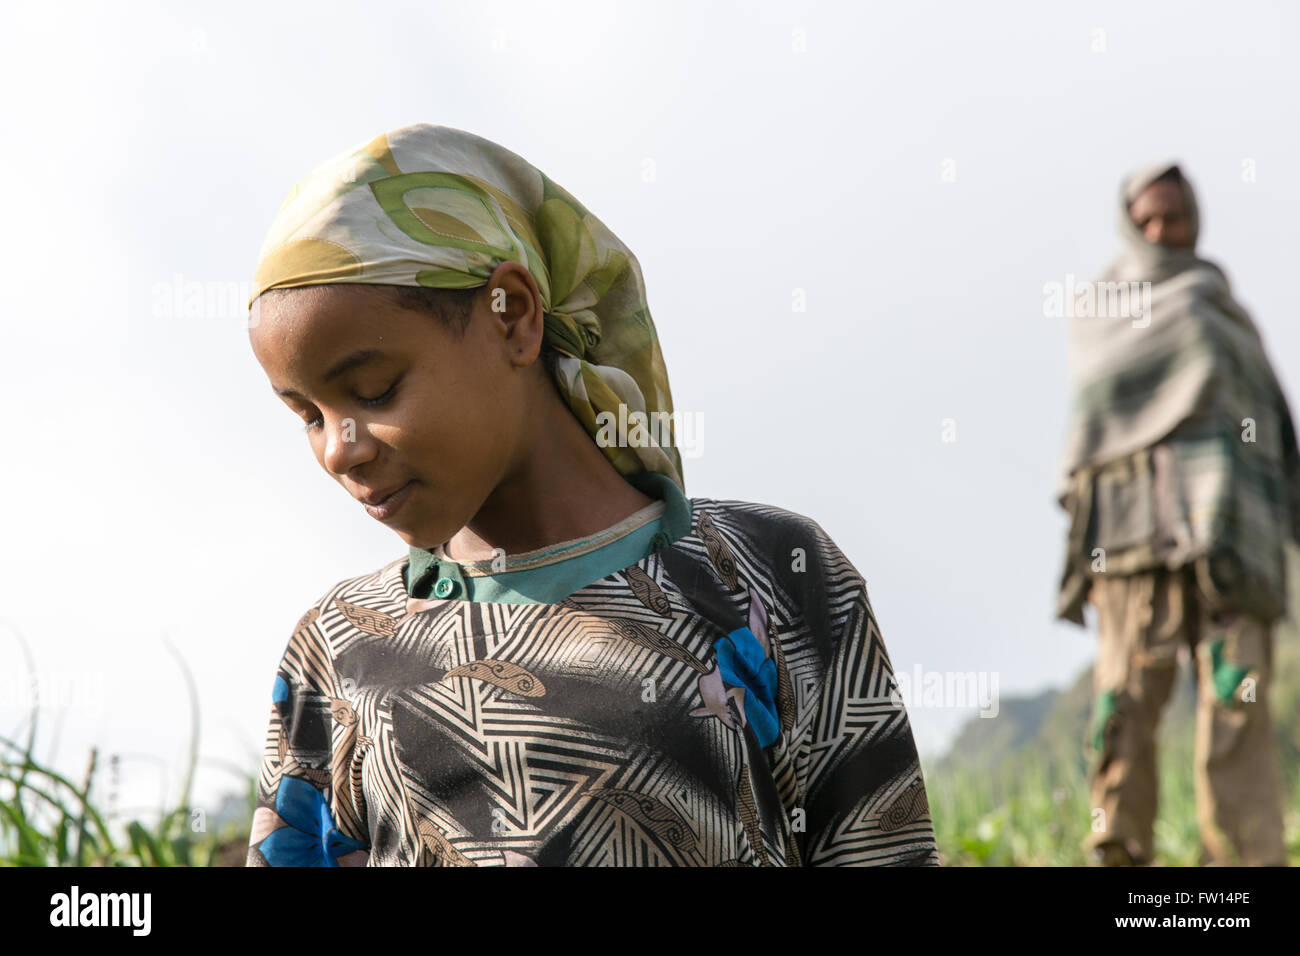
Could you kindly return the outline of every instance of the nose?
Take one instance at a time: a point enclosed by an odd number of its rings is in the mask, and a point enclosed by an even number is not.
[[[322,457],[322,465],[333,474],[344,475],[357,466],[373,457],[374,451],[369,437],[352,418],[331,419],[323,415],[322,427],[325,431],[325,448]]]
[[[1161,217],[1156,216],[1151,218],[1146,225],[1145,235],[1148,240],[1157,243],[1163,242],[1166,232],[1166,227],[1164,221]]]

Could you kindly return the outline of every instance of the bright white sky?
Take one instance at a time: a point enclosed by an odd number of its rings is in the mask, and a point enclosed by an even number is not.
[[[0,518],[0,733],[12,734],[23,720],[21,633],[47,683],[38,755],[80,777],[90,746],[124,754],[121,804],[174,795],[191,731],[185,683],[162,638],[172,641],[195,673],[203,712],[198,803],[210,808],[259,758],[275,668],[297,617],[336,581],[379,568],[406,548],[317,467],[297,419],[273,394],[249,347],[243,314],[170,316],[159,283],[248,283],[264,232],[290,185],[325,158],[393,127],[427,121],[474,131],[519,153],[577,196],[640,257],[678,408],[704,418],[703,456],[685,462],[690,495],[771,503],[817,519],[864,575],[896,669],[995,673],[1002,696],[1066,684],[1091,659],[1095,637],[1052,618],[1066,526],[1052,496],[1067,404],[1063,320],[1043,317],[1043,283],[1094,275],[1118,249],[1115,191],[1128,168],[1167,157],[1182,159],[1200,193],[1203,253],[1221,262],[1258,322],[1289,396],[1300,387],[1300,327],[1294,319],[1295,226],[1300,210],[1294,92],[1300,88],[1300,17],[1290,4],[1044,3],[390,3],[360,15],[356,4],[228,2],[201,5],[5,3],[0,14],[0,166],[5,184],[0,397],[8,410]],[[923,754],[942,749],[970,709],[911,707]],[[957,442],[941,442],[942,419],[956,420]],[[794,289],[806,290],[807,312],[792,312]]]

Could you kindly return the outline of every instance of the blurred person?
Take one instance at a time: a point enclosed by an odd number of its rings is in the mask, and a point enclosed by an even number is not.
[[[635,255],[574,197],[519,156],[483,138],[449,127],[417,123],[381,135],[322,164],[292,188],[261,247],[250,308],[250,343],[276,394],[305,424],[310,450],[326,474],[403,541],[404,555],[373,572],[330,585],[294,627],[275,677],[248,865],[767,866],[930,865],[938,863],[925,788],[906,709],[889,694],[891,664],[861,576],[816,522],[775,506],[686,495],[674,429],[668,377]]]
[[[1181,646],[1192,656],[1197,687],[1195,789],[1203,863],[1285,865],[1279,772],[1269,710],[1273,624],[1286,613],[1285,540],[1300,540],[1300,462],[1289,408],[1250,316],[1232,296],[1224,272],[1195,253],[1200,224],[1195,192],[1177,163],[1164,163],[1132,173],[1122,185],[1120,219],[1126,249],[1090,289],[1069,323],[1073,403],[1059,500],[1072,516],[1057,616],[1084,626],[1083,603],[1095,606],[1099,629],[1093,721],[1088,740],[1094,826],[1085,846],[1097,863],[1126,865],[1153,862],[1157,788],[1156,728],[1172,691]],[[1126,295],[1141,308],[1115,314]]]

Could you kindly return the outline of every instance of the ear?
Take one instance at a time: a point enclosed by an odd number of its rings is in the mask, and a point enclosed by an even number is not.
[[[499,323],[514,363],[519,366],[532,364],[539,358],[545,330],[545,315],[539,289],[531,272],[520,263],[509,261],[498,264],[486,286],[485,308],[495,322]]]

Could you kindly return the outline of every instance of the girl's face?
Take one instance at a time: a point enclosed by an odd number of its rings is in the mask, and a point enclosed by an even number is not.
[[[310,286],[258,298],[249,333],[253,351],[279,397],[301,418],[315,459],[370,515],[394,530],[409,546],[432,548],[445,542],[469,523],[492,492],[518,464],[528,437],[525,399],[540,380],[541,321],[527,318],[537,301],[535,283],[525,269],[512,263],[500,266],[476,301],[463,337],[433,316],[408,311],[363,288],[345,284]],[[486,290],[495,285],[506,288],[505,312],[492,311]]]

